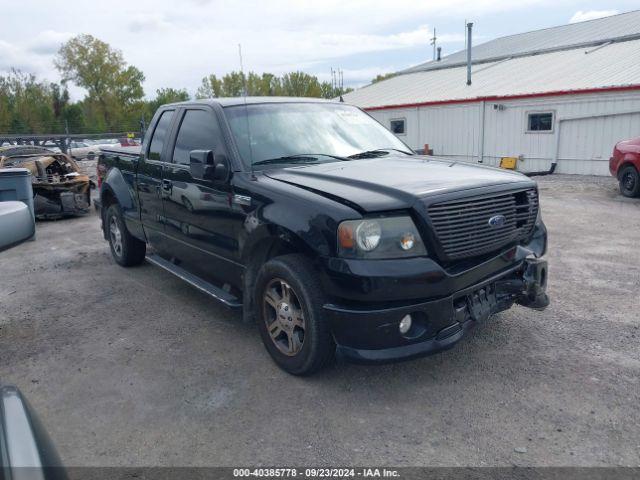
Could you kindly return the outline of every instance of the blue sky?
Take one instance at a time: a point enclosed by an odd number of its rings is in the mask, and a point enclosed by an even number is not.
[[[464,48],[464,20],[474,21],[474,44],[502,36],[639,8],[638,1],[502,0],[326,0],[320,2],[297,0],[248,0],[236,1],[210,0],[184,0],[180,3],[170,0],[111,0],[107,3],[68,0],[62,4],[41,0],[23,0],[3,5],[3,27],[0,31],[0,74],[14,67],[54,81],[59,78],[51,62],[61,43],[75,34],[89,33],[122,50],[126,60],[141,69],[146,75],[145,92],[151,97],[157,88],[168,86],[195,92],[203,76],[212,73],[220,75],[239,67],[237,45],[242,42],[245,70],[279,72],[302,70],[328,80],[331,67],[344,70],[345,85],[356,87],[367,83],[377,74],[400,70],[430,59],[433,51],[429,43],[434,26],[444,55]],[[73,97],[82,97],[83,91],[72,87]]]

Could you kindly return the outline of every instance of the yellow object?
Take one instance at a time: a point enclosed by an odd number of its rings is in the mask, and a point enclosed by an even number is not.
[[[506,169],[510,169],[515,170],[516,168],[517,161],[517,157],[502,157],[500,163],[500,167]]]

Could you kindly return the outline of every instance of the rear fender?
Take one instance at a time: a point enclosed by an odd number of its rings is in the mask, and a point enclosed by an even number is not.
[[[121,207],[126,227],[131,234],[141,240],[146,241],[140,218],[140,210],[135,187],[135,172],[123,172],[117,168],[111,168],[107,173],[103,181],[101,189],[101,200],[103,207],[103,216],[106,212],[107,200],[109,196],[113,197]]]

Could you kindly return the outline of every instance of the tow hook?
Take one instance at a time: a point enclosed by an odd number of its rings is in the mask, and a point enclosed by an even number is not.
[[[546,260],[534,258],[526,258],[524,265],[524,269],[522,277],[523,285],[523,291],[517,296],[516,301],[519,305],[538,310],[544,310],[549,304],[549,299],[546,293],[547,277],[548,264]]]

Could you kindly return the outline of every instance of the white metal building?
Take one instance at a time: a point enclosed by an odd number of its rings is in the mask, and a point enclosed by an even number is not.
[[[362,107],[406,141],[416,151],[428,144],[434,155],[459,160],[497,165],[502,157],[519,157],[518,169],[524,171],[547,170],[553,160],[557,160],[557,172],[564,173],[607,175],[609,158],[615,143],[619,140],[640,135],[640,10],[610,17],[504,37],[474,47],[472,51],[472,85],[467,85],[466,51],[462,51],[406,70],[396,77],[364,87],[343,96],[345,101]]]

